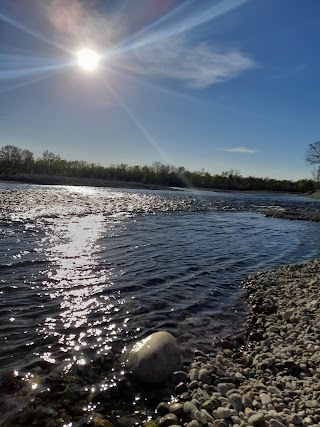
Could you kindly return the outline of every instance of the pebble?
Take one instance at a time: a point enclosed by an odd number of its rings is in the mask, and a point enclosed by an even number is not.
[[[211,375],[209,373],[206,369],[200,369],[198,377],[198,380],[202,382],[203,384],[207,384],[210,385],[211,383]]]
[[[175,425],[177,425],[179,421],[178,417],[174,414],[172,413],[168,413],[170,414],[167,414],[163,417],[160,419],[159,424],[158,422],[159,427],[169,427]]]
[[[225,419],[229,418],[233,415],[232,414],[231,410],[223,407],[219,407],[218,409],[217,407],[216,413],[218,418]]]
[[[260,398],[262,405],[266,405],[265,406],[271,403],[272,399],[271,398],[268,394],[262,393],[260,394]]]
[[[251,408],[253,407],[253,403],[252,400],[249,395],[246,394],[242,396],[242,403],[244,408]]]
[[[180,416],[183,412],[184,405],[181,403],[173,403],[175,404],[171,404],[169,408],[170,412],[171,413],[176,414],[174,415]]]
[[[190,412],[190,417],[193,421],[194,420],[198,421],[201,425],[205,425],[207,422],[207,416],[206,418],[205,414],[198,410],[197,410]]]
[[[248,423],[253,426],[260,426],[264,424],[264,417],[263,413],[253,413],[248,419]]]
[[[229,400],[233,408],[238,412],[239,412],[243,409],[242,396],[239,394],[234,393],[229,395]]]

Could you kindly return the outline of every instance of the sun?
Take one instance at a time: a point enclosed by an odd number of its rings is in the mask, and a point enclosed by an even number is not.
[[[86,71],[91,72],[96,70],[99,64],[100,57],[98,53],[92,50],[87,48],[82,48],[84,49],[79,50],[76,54],[78,60],[78,64],[82,69]]]

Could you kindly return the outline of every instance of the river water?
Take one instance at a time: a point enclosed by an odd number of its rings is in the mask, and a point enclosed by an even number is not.
[[[102,356],[112,361],[116,359],[126,344],[157,330],[168,330],[179,339],[185,361],[189,361],[195,348],[209,353],[213,350],[215,341],[238,331],[244,326],[246,310],[240,282],[250,274],[288,264],[320,257],[320,227],[318,223],[267,218],[260,213],[267,205],[274,208],[319,209],[319,202],[302,196],[269,194],[244,194],[180,191],[117,190],[105,188],[0,184],[0,372],[21,371],[40,358],[55,367],[90,364],[96,358]],[[110,376],[101,380],[114,381]],[[113,379],[118,374],[113,370]]]

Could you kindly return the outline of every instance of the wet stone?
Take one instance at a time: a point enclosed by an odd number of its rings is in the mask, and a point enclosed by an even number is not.
[[[158,414],[161,416],[163,416],[168,413],[169,413],[170,409],[169,405],[165,402],[160,402],[162,403],[159,403],[156,409]]]
[[[189,389],[192,390],[196,389],[200,386],[199,385],[198,381],[194,380],[192,381],[191,381],[189,385]]]
[[[167,414],[159,420],[159,424],[158,422],[159,427],[167,427],[175,425],[177,425],[179,421],[178,417],[174,414],[172,413],[168,413],[170,414]]]
[[[181,394],[188,391],[188,388],[186,384],[182,382],[180,382],[175,388],[176,395],[177,394]]]
[[[197,380],[198,380],[199,372],[199,370],[195,368],[191,369],[189,373],[189,377],[191,382]]]
[[[184,371],[175,371],[173,374],[173,379],[175,383],[175,384],[179,384],[181,382],[187,382],[188,380],[188,374]]]
[[[170,413],[172,413],[179,417],[183,412],[183,407],[185,406],[181,403],[174,403],[172,404],[171,404],[169,409],[170,411]]]
[[[199,372],[198,380],[205,384],[211,385],[211,376],[209,372],[205,369],[201,369]]]

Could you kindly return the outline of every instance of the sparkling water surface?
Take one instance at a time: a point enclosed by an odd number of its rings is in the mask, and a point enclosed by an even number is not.
[[[292,207],[311,210],[319,208],[319,201],[304,197],[276,194],[245,194],[202,192],[116,190],[104,188],[0,184],[0,368],[2,372],[20,371],[40,358],[51,363],[53,367],[63,366],[67,370],[74,364],[85,365],[100,356],[116,361],[123,348],[134,340],[157,330],[168,330],[179,339],[185,361],[190,360],[195,349],[212,352],[215,340],[232,334],[244,327],[246,308],[240,281],[252,273],[318,257],[320,253],[319,224],[305,221],[291,221],[264,217],[261,213],[267,205],[277,209]],[[116,363],[111,376],[100,381],[113,381],[120,373]]]

